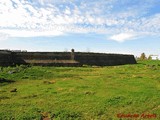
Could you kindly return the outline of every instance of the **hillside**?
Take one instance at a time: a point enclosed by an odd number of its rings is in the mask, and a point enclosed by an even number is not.
[[[127,118],[134,119],[137,118],[141,119],[145,119],[149,117],[159,120],[160,118],[160,61],[139,61],[138,64],[132,65],[115,66],[105,67],[88,66],[80,67],[53,67],[25,66],[23,65],[15,67],[1,67],[0,72],[0,119],[12,119],[19,120],[26,119],[24,120],[34,119],[38,120],[46,118],[51,119],[57,120],[80,119],[84,120],[95,119],[100,119],[119,120],[121,116],[121,119],[128,117],[121,115],[134,115]]]

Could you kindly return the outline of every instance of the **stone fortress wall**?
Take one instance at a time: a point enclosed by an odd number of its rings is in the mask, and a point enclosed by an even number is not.
[[[0,66],[11,66],[24,64],[28,64],[44,66],[80,66],[84,65],[107,66],[119,65],[130,64],[136,64],[136,61],[133,55],[115,54],[96,53],[75,52],[73,48],[71,52],[34,52],[18,51],[0,50]]]

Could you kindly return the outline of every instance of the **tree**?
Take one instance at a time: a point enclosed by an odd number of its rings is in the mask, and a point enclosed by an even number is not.
[[[146,60],[147,58],[145,54],[146,53],[142,53],[140,57],[140,60]]]
[[[148,60],[152,60],[151,54],[150,56],[149,54]]]

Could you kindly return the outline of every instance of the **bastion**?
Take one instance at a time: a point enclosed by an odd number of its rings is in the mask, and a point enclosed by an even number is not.
[[[111,54],[101,53],[83,52],[75,52],[73,48],[71,51],[72,52],[30,52],[18,50],[14,51],[8,50],[0,50],[0,66],[6,66],[25,65],[29,65],[48,66],[73,66],[73,67],[86,65],[97,66],[112,66],[119,65],[132,64],[136,64],[136,61],[133,55],[119,54]]]

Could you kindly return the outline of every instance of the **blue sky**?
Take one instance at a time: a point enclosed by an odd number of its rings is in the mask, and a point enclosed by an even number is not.
[[[133,54],[138,57],[143,51],[148,55],[153,54],[160,55],[160,0],[0,0],[0,49],[9,49],[14,50],[18,49],[32,51],[69,51],[74,47],[75,51],[90,52],[117,53],[129,54]]]

